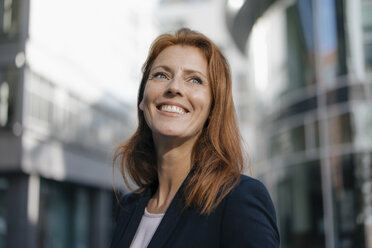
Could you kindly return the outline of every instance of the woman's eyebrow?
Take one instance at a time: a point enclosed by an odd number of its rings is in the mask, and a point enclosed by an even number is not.
[[[153,67],[151,70],[151,72],[156,69],[163,69],[167,71],[171,71],[171,68],[165,65],[160,65]]]
[[[201,72],[197,70],[190,69],[186,69],[183,71],[189,74],[192,73],[196,73],[201,75],[205,77],[207,76],[205,75]]]

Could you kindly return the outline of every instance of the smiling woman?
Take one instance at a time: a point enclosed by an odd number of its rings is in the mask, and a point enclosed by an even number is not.
[[[177,142],[182,138],[189,141],[187,150],[192,150],[192,147],[199,135],[210,111],[211,99],[211,90],[207,80],[208,64],[203,54],[198,48],[189,46],[174,45],[166,48],[157,56],[150,72],[150,76],[146,84],[143,97],[139,107],[143,111],[145,118],[147,124],[152,131],[152,135],[155,143],[159,145],[168,143],[161,140],[170,137],[178,137]]]
[[[250,177],[241,175],[243,168],[243,158],[231,90],[231,78],[228,63],[216,45],[204,35],[188,29],[181,29],[174,34],[165,34],[158,37],[153,43],[143,69],[143,74],[138,96],[138,115],[139,125],[135,133],[129,140],[118,147],[113,161],[118,163],[124,180],[129,187],[128,178],[138,184],[138,189],[122,198],[115,231],[110,247],[279,247],[279,236],[276,224],[275,210],[269,195],[262,183]]]

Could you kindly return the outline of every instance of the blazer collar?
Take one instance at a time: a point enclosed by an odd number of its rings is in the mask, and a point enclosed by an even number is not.
[[[184,205],[183,202],[183,188],[185,183],[184,181],[180,188],[177,192],[170,205],[165,213],[162,220],[154,234],[147,248],[153,248],[164,247],[164,245],[170,237],[176,226],[178,222],[181,217],[182,209]]]
[[[190,177],[193,173],[192,169],[178,190],[171,203],[164,215],[162,220],[154,234],[147,248],[152,248],[163,247],[164,245],[170,237],[178,222],[181,216],[183,206],[184,206],[183,194],[183,190],[186,183]],[[118,247],[129,247],[133,239],[143,215],[145,207],[150,199],[154,192],[154,188],[148,188],[139,198],[136,202],[133,210],[131,216],[126,216],[129,218],[129,222],[126,228],[123,227],[125,230],[121,239]]]
[[[120,243],[118,247],[129,247],[136,232],[144,212],[144,210],[148,202],[152,195],[151,193],[152,191],[151,189],[147,189],[139,198],[135,204],[130,216],[126,217],[129,218],[129,222],[127,226],[128,227],[121,227],[125,230],[121,239]]]

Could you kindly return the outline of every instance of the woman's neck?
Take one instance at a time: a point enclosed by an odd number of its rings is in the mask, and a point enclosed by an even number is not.
[[[172,145],[167,145],[167,143],[162,143],[160,144],[156,142],[157,159],[158,175],[159,185],[154,195],[149,202],[147,209],[150,213],[160,213],[165,212],[183,182],[191,169],[191,158],[192,148],[193,143],[185,142],[181,144],[176,146]]]

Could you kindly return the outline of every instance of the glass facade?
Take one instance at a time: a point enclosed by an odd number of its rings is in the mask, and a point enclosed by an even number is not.
[[[65,182],[59,182],[41,178],[40,185],[39,218],[37,228],[37,242],[36,247],[71,248],[108,247],[114,230],[116,208],[119,207],[113,192],[104,192],[107,197],[104,202],[100,201],[95,201],[101,197],[99,196],[103,190]],[[98,236],[105,237],[102,241]],[[102,204],[109,206],[101,208]]]
[[[296,5],[289,6],[285,11],[287,36],[286,49],[287,53],[286,58],[287,79],[280,95],[284,100],[291,93],[297,91],[315,83],[315,75],[314,70],[315,68],[313,56],[314,47],[313,43],[312,22],[312,18],[305,18],[303,14],[312,12],[311,5],[310,7],[308,1],[301,1]]]
[[[38,235],[37,247],[57,247],[55,248],[71,247],[82,248],[89,247],[89,230],[90,204],[90,192],[88,188],[65,183],[60,183],[42,179],[40,186],[40,195]]]
[[[281,247],[299,247],[303,248],[310,247],[322,247],[324,244],[324,236],[323,213],[321,191],[320,164],[318,160],[306,163],[293,165],[276,172],[279,176],[276,188],[278,200],[277,211],[279,226],[281,233]]]
[[[362,19],[363,39],[365,65],[367,67],[365,68],[367,72],[372,72],[372,14],[371,16],[372,10],[372,1],[370,0],[361,0],[362,6],[362,14],[361,12]]]
[[[255,110],[257,150],[256,159],[252,169],[260,172],[258,177],[265,181],[271,191],[276,206],[282,242],[281,247],[295,248],[312,247],[342,248],[371,247],[372,243],[372,182],[372,107],[371,100],[372,86],[370,53],[372,1],[361,0],[358,10],[361,18],[359,25],[363,35],[362,43],[357,43],[353,36],[349,36],[347,12],[343,1],[331,0],[321,1],[299,0],[297,1],[277,1],[254,25],[247,45],[247,49],[253,75],[250,79],[257,93]],[[356,68],[366,72],[363,80],[353,80],[353,67],[349,65],[348,44],[357,44],[364,50],[363,57],[365,68]]]
[[[343,155],[334,156],[330,158],[332,181],[332,188],[334,207],[334,221],[336,241],[336,246],[341,248],[346,247],[363,247],[364,242],[364,224],[362,220],[363,206],[362,197],[362,193],[356,172],[355,160],[356,154],[341,154]]]
[[[126,110],[127,106],[106,92],[101,92],[96,99],[87,92],[75,92],[70,88],[49,80],[53,78],[60,82],[54,75],[58,74],[61,70],[55,74],[49,72],[41,75],[32,70],[42,64],[39,59],[43,57],[43,49],[34,48],[32,41],[43,37],[36,32],[28,33],[35,27],[29,24],[30,11],[37,13],[28,0],[0,0],[0,171],[0,248],[37,247],[60,247],[91,248],[108,247],[113,230],[114,217],[112,207],[115,198],[110,190],[110,173],[102,175],[108,162],[108,153],[132,131],[129,114]],[[46,62],[59,60],[55,53],[47,53]],[[51,161],[47,162],[50,155]]]

